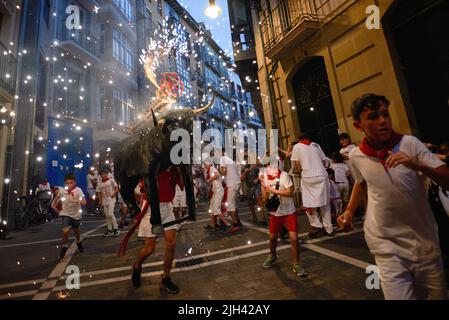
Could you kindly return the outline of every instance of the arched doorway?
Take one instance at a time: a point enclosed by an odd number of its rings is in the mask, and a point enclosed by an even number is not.
[[[449,138],[449,43],[446,39],[449,28],[449,0],[397,0],[385,15],[383,22],[389,36],[389,45],[396,63],[403,93],[408,99],[407,111],[415,134],[425,141],[437,144]]]
[[[335,111],[324,61],[323,57],[313,57],[302,66],[296,73],[292,80],[292,84],[294,91],[299,122],[301,131],[310,135],[313,141],[319,143],[327,154],[339,150],[338,131],[338,125]]]

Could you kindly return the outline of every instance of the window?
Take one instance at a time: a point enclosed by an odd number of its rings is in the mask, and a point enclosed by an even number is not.
[[[130,1],[128,0],[114,0],[114,2],[117,6],[128,19],[129,21],[134,22],[135,20],[134,8]]]
[[[237,85],[237,90],[238,98],[240,99],[244,98],[242,96],[242,87],[239,85]]]
[[[114,27],[113,32],[113,57],[124,66],[127,70],[132,71],[134,70],[135,64],[134,60],[134,56],[131,43],[129,41],[126,37],[123,32],[118,29]]]
[[[115,87],[113,95],[116,102],[115,105],[115,121],[118,123],[126,124],[135,120],[135,113],[134,100],[128,93],[117,87]]]

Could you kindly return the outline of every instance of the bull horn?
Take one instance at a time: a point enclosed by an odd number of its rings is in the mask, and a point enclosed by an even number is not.
[[[199,109],[193,110],[194,115],[200,115],[206,112],[213,106],[216,96],[214,95],[212,99],[208,105],[204,107]]]
[[[156,127],[158,126],[158,122],[155,114],[152,108],[151,110],[152,115],[154,124],[155,128]]]

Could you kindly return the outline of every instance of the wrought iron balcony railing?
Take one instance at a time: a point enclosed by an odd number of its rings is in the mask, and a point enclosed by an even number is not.
[[[314,23],[318,24],[326,19],[340,8],[345,3],[349,0],[280,0],[277,6],[270,10],[266,9],[261,12],[261,30],[264,42],[266,52],[270,50],[275,46],[285,37],[300,25]]]
[[[93,36],[89,34],[82,29],[80,30],[69,30],[64,27],[61,36],[61,41],[72,41],[81,48],[86,51],[90,54],[98,58],[100,55],[99,49],[100,45],[99,40]]]
[[[4,44],[0,42],[0,87],[2,88],[11,95],[15,94],[16,83],[17,63],[16,58],[12,55]]]

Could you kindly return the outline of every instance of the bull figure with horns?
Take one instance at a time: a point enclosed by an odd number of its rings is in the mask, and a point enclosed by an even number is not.
[[[166,225],[161,224],[157,175],[174,165],[170,159],[171,150],[178,143],[170,141],[171,133],[178,129],[183,129],[192,134],[194,117],[208,111],[214,103],[215,97],[207,106],[200,109],[193,110],[189,108],[171,108],[156,118],[153,108],[162,109],[170,104],[169,100],[159,101],[151,110],[153,121],[144,121],[136,126],[133,135],[122,142],[117,150],[114,161],[114,169],[115,178],[120,187],[120,191],[124,201],[128,207],[137,217],[137,222],[129,232],[120,251],[124,255],[124,248],[128,239],[134,231],[145,214],[138,206],[134,194],[135,188],[141,179],[143,179],[146,193],[149,197],[148,201],[151,212],[150,220],[153,234],[161,234],[164,228],[188,220],[195,221],[195,201],[191,166],[186,164],[179,165],[185,184],[187,203],[189,213],[187,217],[170,223]]]

